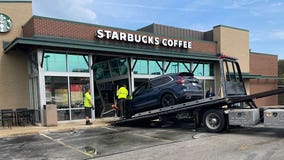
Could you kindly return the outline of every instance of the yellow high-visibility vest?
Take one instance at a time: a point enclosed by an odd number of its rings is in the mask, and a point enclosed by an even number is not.
[[[118,99],[122,99],[120,98],[126,99],[128,95],[128,89],[127,91],[126,87],[120,87],[118,91],[117,90],[117,95]]]
[[[84,106],[89,108],[92,107],[92,103],[91,105],[90,101],[92,98],[89,92],[86,92],[84,96]]]

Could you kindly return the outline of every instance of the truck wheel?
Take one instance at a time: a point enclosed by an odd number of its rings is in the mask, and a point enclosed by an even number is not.
[[[214,110],[209,110],[204,113],[203,118],[203,125],[205,125],[205,126],[209,132],[213,132],[215,133],[223,131],[225,127],[225,118],[224,113],[218,110],[216,110],[212,109]]]
[[[168,94],[163,95],[161,99],[161,106],[163,107],[172,106],[170,105],[175,105],[176,101],[174,96],[172,94],[166,93]]]

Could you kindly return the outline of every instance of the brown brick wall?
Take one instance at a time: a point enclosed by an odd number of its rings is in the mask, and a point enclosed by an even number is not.
[[[277,56],[271,55],[259,54],[251,53],[250,56],[250,74],[256,74],[264,76],[277,76],[278,74],[278,60]],[[278,85],[277,84],[277,80],[269,79],[251,79],[250,82],[250,94],[252,94],[270,90],[277,89]],[[278,96],[277,95],[255,100],[256,104],[259,106],[279,105],[278,104]]]
[[[68,38],[77,40],[98,41],[103,41],[97,39],[95,35],[98,29],[103,29],[119,31],[127,33],[131,33],[135,34],[139,33],[141,35],[147,35],[151,36],[151,34],[141,32],[137,32],[128,30],[118,29],[107,27],[82,23],[53,19],[41,17],[34,17],[23,27],[24,37],[31,37],[35,35],[54,37],[64,38]],[[188,49],[188,52],[203,53],[216,54],[216,43],[212,42],[198,41],[192,41],[192,49]],[[140,47],[153,47],[146,44],[140,44]],[[115,44],[121,43],[123,45],[127,42],[116,41]],[[161,38],[168,38],[170,37],[166,37],[156,36]],[[135,46],[135,44],[133,43],[130,45]],[[177,51],[181,49],[175,48]],[[112,42],[109,39],[108,42]],[[171,50],[173,48],[168,48]],[[175,38],[170,38],[173,39]],[[108,40],[103,40],[106,41]],[[167,47],[162,47],[165,48]]]
[[[34,31],[34,18],[31,18],[23,27],[23,37],[31,37],[35,34]]]
[[[278,98],[279,105],[284,105],[284,94],[280,94],[279,93]]]
[[[277,89],[277,80],[271,80],[257,79],[254,79],[250,80],[250,92],[251,94],[258,93],[275,89]],[[263,106],[278,105],[278,95],[274,95],[274,96],[265,97],[265,98],[256,99],[255,101],[258,107],[259,106]]]
[[[278,57],[273,55],[257,54],[251,53],[250,56],[250,73],[253,74],[259,74],[267,76],[277,76],[278,74]]]

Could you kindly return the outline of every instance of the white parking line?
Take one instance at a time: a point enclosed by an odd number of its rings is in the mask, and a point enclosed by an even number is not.
[[[167,142],[176,142],[171,140],[159,138],[145,135],[141,134],[134,133],[133,135],[134,135],[146,138],[155,139]],[[103,128],[114,131],[120,131],[120,130],[112,128],[107,127],[103,127]]]
[[[120,130],[108,127],[101,127],[112,131],[120,131]]]
[[[135,133],[133,134],[141,137],[143,137],[153,139],[155,139],[167,142],[176,142],[171,140],[159,138],[145,135]]]
[[[89,157],[95,157],[92,155],[77,149],[71,146],[66,144],[63,142],[59,140],[57,140],[47,135],[41,133],[40,135],[49,139],[57,143],[62,145],[75,151],[85,155]]]

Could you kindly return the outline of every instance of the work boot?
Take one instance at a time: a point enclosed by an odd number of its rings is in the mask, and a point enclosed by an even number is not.
[[[93,123],[88,120],[87,122],[86,120],[86,125],[92,125]]]

